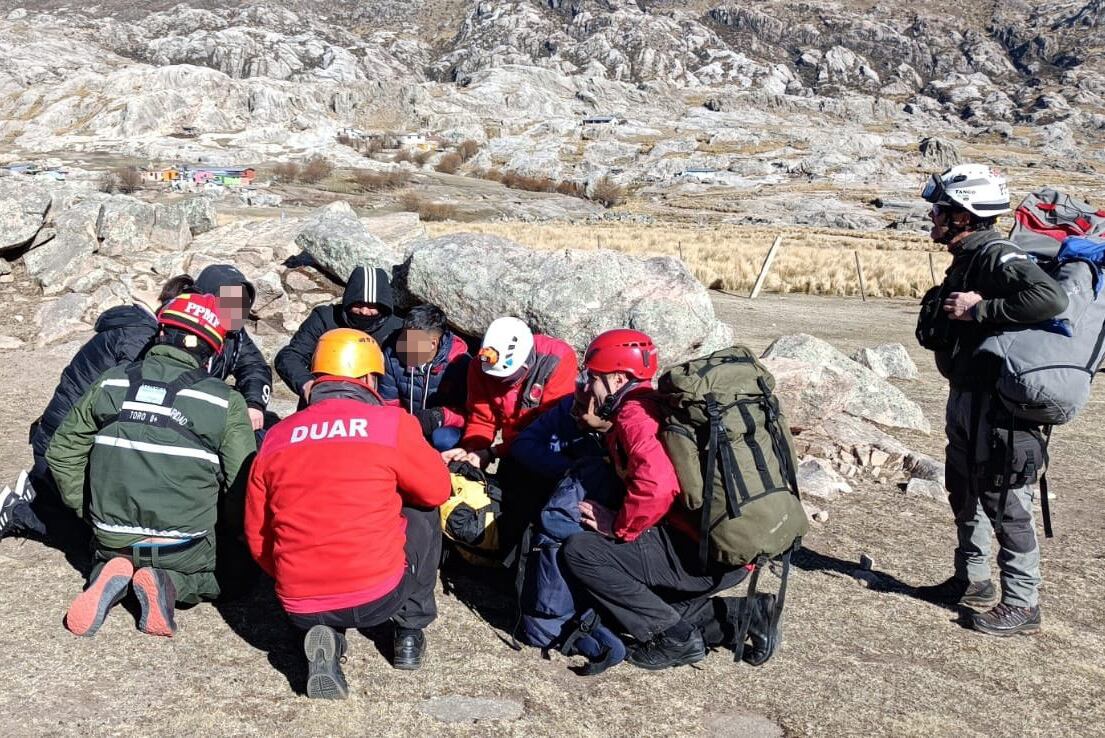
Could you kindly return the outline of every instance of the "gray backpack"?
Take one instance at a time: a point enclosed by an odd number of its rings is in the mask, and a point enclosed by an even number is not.
[[[985,339],[977,352],[992,354],[1001,360],[1001,369],[995,389],[998,396],[1014,417],[1044,425],[1059,425],[1069,422],[1088,402],[1092,379],[1105,357],[1105,298],[1099,269],[1093,261],[1063,253],[1059,259],[1040,261],[1041,265],[1061,286],[1069,298],[1068,308],[1055,319],[1044,324],[1028,326],[1012,326]]]
[[[1105,210],[1099,210],[1086,202],[1051,188],[1046,187],[1028,194],[1014,213],[1015,223],[1010,233],[1010,239],[1025,251],[1047,259],[1055,257],[1066,237],[1097,236],[1105,235]]]

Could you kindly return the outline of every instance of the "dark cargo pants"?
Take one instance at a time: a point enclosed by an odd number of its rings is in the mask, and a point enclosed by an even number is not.
[[[646,642],[683,619],[694,624],[703,619],[705,611],[712,606],[710,595],[738,584],[747,576],[747,569],[704,571],[698,559],[698,546],[690,539],[662,524],[648,529],[632,542],[615,541],[590,531],[573,535],[562,545],[562,556],[570,581],[584,588],[587,595],[639,642]]]
[[[289,613],[289,617],[297,627],[307,630],[316,625],[325,625],[341,631],[351,628],[369,628],[391,620],[402,628],[423,629],[436,619],[437,613],[435,594],[442,542],[440,514],[437,508],[427,510],[404,507],[401,512],[407,521],[405,550],[407,562],[407,568],[399,585],[390,593],[377,600],[350,608],[309,614]]]
[[[991,548],[991,532],[995,527],[1002,490],[994,486],[991,475],[986,472],[991,463],[990,437],[993,424],[994,399],[990,390],[970,391],[952,388],[949,394],[946,417],[946,482],[957,528],[958,543],[954,558],[956,578],[973,582],[988,581],[990,577],[989,559]],[[1040,582],[1040,550],[1036,534],[1033,505],[1034,488],[1031,484],[1008,490],[1001,526],[996,535],[999,544],[998,561],[1004,603],[1020,607],[1035,607],[1038,603],[1038,589]],[[972,428],[973,418],[977,418],[977,428]]]

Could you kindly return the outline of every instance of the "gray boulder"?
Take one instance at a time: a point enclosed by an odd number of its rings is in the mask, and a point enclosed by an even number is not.
[[[101,207],[99,203],[87,202],[62,212],[54,218],[55,237],[40,247],[27,252],[22,258],[28,273],[39,284],[45,295],[57,294],[65,291],[71,282],[87,271],[85,265],[99,246],[97,228]]]
[[[899,343],[890,343],[862,349],[852,355],[852,360],[870,369],[880,377],[908,380],[915,380],[919,377],[917,368],[904,346]]]
[[[440,306],[459,330],[479,336],[496,317],[512,315],[522,319],[538,332],[560,337],[582,352],[595,334],[617,327],[631,327],[648,333],[657,343],[662,364],[671,365],[732,345],[732,329],[716,320],[708,293],[677,258],[665,257],[646,259],[606,250],[533,251],[507,239],[473,234],[455,234],[418,243],[412,248],[405,287],[413,297]]]
[[[91,330],[91,326],[83,322],[83,316],[89,305],[89,296],[71,293],[57,299],[46,301],[40,304],[35,318],[38,328],[36,342],[39,347],[49,345],[77,332]]]
[[[853,378],[829,366],[817,366],[804,362],[777,357],[762,360],[765,367],[772,373],[776,382],[775,393],[779,399],[791,430],[797,432],[816,427],[825,419],[844,411],[850,399],[855,383]]]
[[[118,257],[145,251],[150,245],[151,234],[156,216],[156,208],[152,205],[130,197],[116,196],[105,201],[99,215],[97,226],[97,235],[101,241],[99,252],[107,256]]]
[[[404,261],[403,253],[372,234],[357,217],[347,202],[338,201],[318,209],[304,225],[296,239],[296,244],[324,270],[338,280],[345,281],[356,266],[378,267],[389,271]]]
[[[856,382],[846,407],[848,413],[886,426],[906,428],[927,433],[932,429],[919,406],[907,398],[901,391],[871,370],[850,359],[827,342],[806,334],[779,337],[764,353],[764,358],[786,358],[805,362],[815,366],[827,366],[849,376]]]
[[[0,187],[0,254],[22,247],[33,239],[43,226],[46,214],[50,207],[51,199],[49,193],[42,189],[21,187],[19,182],[11,181],[2,183]]]
[[[150,235],[150,241],[152,245],[172,250],[183,250],[189,246],[193,238],[186,212],[179,207],[171,205],[156,205],[155,210],[155,216]]]
[[[11,274],[12,270],[11,264],[6,260],[0,257],[0,276],[3,276]]]
[[[959,148],[951,141],[935,137],[927,137],[920,140],[919,149],[924,164],[934,169],[943,170],[959,164],[961,160]]]
[[[415,242],[427,238],[427,232],[417,213],[404,212],[381,215],[377,215],[361,218],[360,221],[371,234],[375,236],[394,249],[403,250]]]
[[[172,206],[180,211],[187,222],[192,235],[196,236],[215,229],[218,225],[216,208],[213,198],[200,196],[189,198],[173,204]]]
[[[799,491],[804,497],[816,497],[822,499],[831,499],[843,494],[848,494],[852,492],[852,488],[834,468],[831,462],[824,459],[812,457],[806,457],[799,463],[796,475]]]

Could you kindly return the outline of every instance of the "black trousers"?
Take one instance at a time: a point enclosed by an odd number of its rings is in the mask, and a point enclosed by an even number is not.
[[[288,613],[296,627],[307,630],[316,625],[325,625],[340,631],[373,627],[390,620],[403,628],[422,629],[429,625],[437,616],[435,593],[438,569],[441,553],[442,537],[439,512],[436,508],[428,510],[405,507],[401,511],[407,522],[405,550],[408,565],[399,586],[390,593],[376,600],[345,609],[309,614]]]
[[[571,536],[562,547],[562,559],[571,580],[578,586],[604,611],[610,615],[637,641],[645,643],[682,619],[693,624],[709,620],[713,607],[710,595],[739,584],[748,574],[746,569],[703,569],[698,559],[698,547],[690,538],[662,524],[648,529],[632,542],[615,541],[590,531]]]

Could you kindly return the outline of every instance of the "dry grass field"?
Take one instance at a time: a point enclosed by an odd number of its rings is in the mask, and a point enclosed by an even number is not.
[[[671,255],[681,257],[701,282],[710,288],[745,294],[750,291],[773,239],[780,234],[784,237],[765,286],[767,292],[847,296],[860,294],[855,258],[858,251],[869,297],[920,297],[933,283],[933,271],[939,281],[951,258],[922,234],[846,231],[826,229],[776,229],[722,225],[703,227],[675,224],[638,225],[622,223],[583,225],[555,223],[494,222],[431,224],[426,227],[435,236],[458,232],[476,232],[512,239],[530,247],[553,250],[567,248],[585,249],[604,248],[641,255]],[[930,253],[933,267],[930,273]]]

